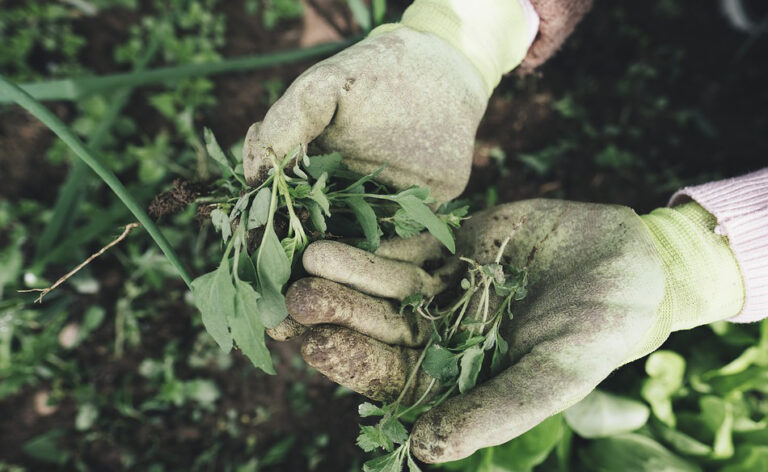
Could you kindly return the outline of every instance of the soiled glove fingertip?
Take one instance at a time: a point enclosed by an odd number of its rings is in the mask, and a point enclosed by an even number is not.
[[[446,425],[439,415],[425,413],[417,422],[413,429],[411,437],[411,450],[416,458],[425,463],[438,463],[453,460],[448,445],[449,433],[450,425]]]
[[[286,341],[306,333],[307,328],[290,317],[283,319],[283,321],[273,328],[266,328],[266,334],[271,338],[277,341]]]

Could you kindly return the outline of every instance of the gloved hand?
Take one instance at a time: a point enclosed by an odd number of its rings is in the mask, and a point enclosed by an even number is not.
[[[246,136],[243,154],[245,176],[251,185],[261,183],[271,166],[271,155],[281,158],[298,145],[305,145],[314,140],[325,150],[340,152],[350,170],[365,174],[387,165],[377,179],[398,189],[416,185],[429,187],[438,202],[449,200],[462,192],[470,174],[475,134],[491,92],[503,74],[522,60],[533,36],[528,30],[522,7],[517,0],[478,0],[474,2],[453,2],[449,0],[417,0],[406,12],[400,24],[383,25],[372,32],[367,39],[310,68],[297,79],[267,113],[262,123],[253,125]]]
[[[744,289],[738,267],[725,238],[714,234],[715,219],[694,202],[639,217],[631,209],[619,206],[544,200],[534,200],[508,204],[474,215],[457,233],[457,253],[483,264],[493,262],[503,240],[518,226],[504,252],[503,261],[529,270],[528,297],[513,305],[514,317],[500,329],[509,346],[511,367],[467,393],[451,399],[423,415],[414,426],[411,450],[423,462],[442,462],[464,458],[479,448],[502,444],[583,398],[617,367],[657,349],[673,330],[684,329],[737,315],[744,301]],[[309,364],[333,380],[371,398],[391,400],[400,392],[431,327],[422,318],[399,315],[399,300],[413,293],[435,294],[455,281],[458,267],[451,258],[433,275],[418,266],[442,256],[439,245],[426,234],[415,239],[390,241],[374,255],[338,242],[322,241],[309,245],[302,259],[306,270],[315,277],[299,280],[288,290],[287,301],[290,315],[301,324],[313,327],[306,334],[301,352]],[[420,391],[430,378],[423,371],[413,390]]]

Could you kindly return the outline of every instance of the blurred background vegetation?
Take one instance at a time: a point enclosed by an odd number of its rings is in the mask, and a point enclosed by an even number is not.
[[[258,373],[241,354],[222,355],[204,330],[182,281],[141,229],[38,303],[16,290],[46,286],[118,235],[132,217],[108,189],[33,117],[8,104],[0,106],[0,471],[47,470],[355,471],[366,458],[355,445],[360,397],[327,381],[302,363],[296,343],[272,344],[278,375]],[[676,188],[751,171],[768,164],[768,18],[763,2],[745,2],[749,23],[729,20],[722,7],[731,1],[655,0],[647,2],[599,2],[560,54],[531,77],[507,76],[494,94],[478,136],[473,175],[465,196],[478,208],[533,196],[628,204],[641,213],[663,205]],[[87,80],[53,89],[76,91],[45,103],[77,132],[146,206],[156,194],[191,182],[206,182],[218,174],[202,147],[201,129],[210,126],[224,146],[237,150],[248,126],[260,118],[296,76],[323,56],[311,46],[357,38],[383,18],[397,20],[407,1],[383,1],[341,0],[4,0],[0,10],[0,73],[21,84],[129,73],[134,78],[161,67],[200,65],[185,77],[129,86],[99,88]],[[618,370],[582,407],[551,419],[519,439],[443,469],[469,471],[749,471],[768,470],[768,324],[738,325],[720,323],[673,335],[660,352]],[[218,239],[193,204],[160,220],[162,228],[195,276],[211,268],[218,258]],[[277,58],[267,67],[211,75],[201,72],[234,57],[300,50],[306,59]]]

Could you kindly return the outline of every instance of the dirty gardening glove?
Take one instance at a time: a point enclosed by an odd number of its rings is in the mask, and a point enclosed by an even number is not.
[[[529,30],[520,0],[483,0],[468,2],[445,0],[417,0],[405,13],[401,23],[379,26],[364,40],[305,71],[269,110],[260,126],[256,123],[248,131],[243,152],[245,176],[251,184],[260,184],[271,167],[271,155],[281,158],[298,145],[305,145],[314,140],[327,151],[340,151],[349,169],[366,175],[386,164],[378,179],[398,189],[416,185],[429,187],[438,202],[454,198],[463,190],[469,177],[476,129],[486,107],[488,98],[503,73],[515,67],[523,58],[535,32]]]
[[[638,217],[631,209],[619,206],[544,200],[534,200],[508,204],[474,215],[457,233],[457,253],[483,264],[493,262],[504,239],[512,236],[503,253],[503,262],[529,270],[528,296],[512,305],[514,316],[502,324],[501,333],[509,345],[509,367],[495,377],[425,413],[413,426],[412,452],[424,462],[439,462],[462,459],[480,448],[502,444],[582,399],[616,368],[658,348],[672,331],[685,329],[737,315],[744,301],[744,289],[738,267],[725,238],[714,234],[715,219],[694,202]],[[376,256],[338,242],[320,241],[308,247],[302,262],[313,277],[296,282],[287,293],[288,310],[299,323],[315,326],[306,333],[302,353],[309,364],[337,382],[374,399],[391,399],[400,392],[422,346],[429,337],[430,324],[417,316],[400,316],[398,301],[413,293],[435,294],[454,281],[457,267],[449,262],[432,275],[418,265],[441,254],[438,246],[425,235],[415,239],[388,243]],[[430,380],[423,370],[409,398],[414,399]]]

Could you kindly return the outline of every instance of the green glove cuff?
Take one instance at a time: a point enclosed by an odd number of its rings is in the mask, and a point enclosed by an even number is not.
[[[745,300],[744,282],[736,260],[728,244],[728,238],[715,234],[716,218],[694,201],[672,208],[662,208],[640,217],[650,232],[665,271],[666,285],[664,297],[658,313],[658,324],[638,351],[637,358],[653,351],[665,341],[670,332],[687,329],[732,317],[740,312]]]
[[[530,41],[527,22],[520,2],[515,0],[417,0],[405,11],[400,24],[421,32],[431,33],[446,41],[464,54],[479,71],[486,85],[487,94],[489,97],[503,75],[519,65],[525,57]],[[390,24],[381,26],[372,31],[371,36],[394,30],[399,26]]]

